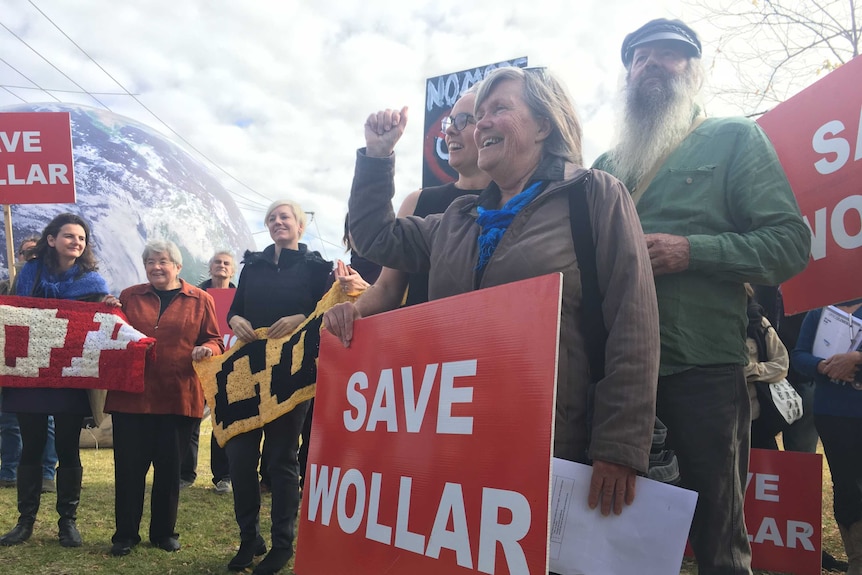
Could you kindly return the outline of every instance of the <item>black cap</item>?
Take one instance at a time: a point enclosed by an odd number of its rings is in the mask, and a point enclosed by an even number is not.
[[[700,58],[702,53],[701,43],[696,34],[692,29],[680,20],[670,20],[662,18],[650,21],[637,30],[627,35],[623,42],[621,51],[622,61],[626,67],[630,66],[635,48],[649,42],[661,40],[671,40],[676,41],[689,52],[689,57],[695,57]]]

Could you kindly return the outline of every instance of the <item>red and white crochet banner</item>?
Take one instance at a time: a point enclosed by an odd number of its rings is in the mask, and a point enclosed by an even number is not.
[[[147,353],[156,341],[131,327],[120,309],[99,303],[0,295],[0,387],[36,387],[102,389],[142,392],[144,387],[144,370]]]

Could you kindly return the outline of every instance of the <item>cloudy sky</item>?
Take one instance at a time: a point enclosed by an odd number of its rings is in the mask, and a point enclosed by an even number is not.
[[[0,0],[0,105],[54,100],[44,92],[32,88],[36,83],[63,101],[102,107],[90,96],[73,92],[84,88],[115,112],[152,126],[192,153],[199,152],[240,204],[253,232],[262,231],[261,217],[270,199],[291,197],[316,214],[306,234],[308,243],[332,259],[343,256],[339,244],[357,147],[363,144],[363,123],[370,111],[406,105],[416,112],[398,150],[397,202],[421,184],[422,117],[426,78],[527,55],[531,66],[549,66],[568,85],[585,125],[585,160],[589,164],[612,140],[615,97],[622,78],[619,47],[624,35],[654,17],[679,17],[695,23],[691,7],[678,1],[606,0],[533,0],[529,2],[426,0],[307,1],[147,0],[136,2],[89,0]],[[710,61],[711,32],[703,22],[696,25],[704,39],[706,64]],[[260,248],[270,242],[267,233],[255,235]],[[138,99],[118,94],[126,89]]]

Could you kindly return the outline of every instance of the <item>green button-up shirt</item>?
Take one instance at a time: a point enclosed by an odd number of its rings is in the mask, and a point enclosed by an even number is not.
[[[637,209],[645,233],[667,233],[686,237],[690,243],[690,262],[687,271],[655,277],[660,319],[661,347],[660,375],[669,375],[697,366],[747,363],[745,337],[747,320],[744,282],[766,285],[777,285],[803,270],[809,260],[810,232],[804,223],[787,179],[769,140],[757,124],[745,118],[712,118],[704,121],[670,154],[640,198]],[[614,168],[607,153],[597,159],[593,167],[614,174]]]

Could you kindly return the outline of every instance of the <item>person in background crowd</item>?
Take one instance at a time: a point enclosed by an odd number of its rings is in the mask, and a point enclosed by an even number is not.
[[[474,139],[476,120],[473,114],[477,86],[473,86],[453,106],[450,116],[443,120],[441,128],[444,133],[449,155],[448,164],[459,173],[458,180],[448,184],[418,190],[408,195],[401,205],[397,217],[417,216],[426,217],[432,214],[443,213],[454,200],[465,195],[478,195],[491,181],[490,176],[478,168],[479,149]],[[406,306],[428,301],[428,272],[408,273],[385,267],[380,273],[379,279],[354,303],[343,304],[344,308],[350,311],[354,320],[394,309],[404,301],[404,293],[407,289]],[[352,330],[345,335],[348,340],[352,337]]]
[[[744,344],[747,321],[744,283],[777,285],[803,270],[808,260],[810,236],[773,147],[757,124],[745,118],[704,118],[696,100],[703,83],[702,48],[696,32],[680,20],[654,19],[624,38],[621,54],[626,73],[618,140],[614,148],[597,159],[593,167],[618,176],[631,191],[644,230],[655,281],[661,324],[661,361],[656,414],[668,428],[668,444],[677,454],[683,486],[700,493],[689,537],[701,574],[750,574],[751,551],[744,521],[743,503],[748,464],[751,417],[744,370],[747,359]]]
[[[833,488],[833,509],[848,559],[847,575],[862,575],[862,456],[862,378],[858,369],[862,363],[862,351],[851,351],[823,357],[814,354],[815,337],[822,313],[822,308],[810,312],[805,316],[796,346],[792,353],[792,363],[799,372],[815,381],[814,418],[831,473]],[[835,304],[837,308],[862,320],[862,299]]]
[[[2,412],[2,403],[0,403],[0,487],[15,487],[17,483],[17,472],[22,446],[21,434],[15,414]],[[42,459],[42,493],[54,492],[56,488],[55,479],[57,456],[55,446],[55,430],[53,416],[48,416],[48,435]],[[40,236],[31,236],[21,241],[17,254],[16,267],[20,269],[32,256],[32,250],[37,244]],[[0,284],[0,295],[5,295],[11,293],[11,281],[3,280]]]
[[[775,437],[780,431],[779,427],[785,427],[787,422],[778,414],[767,413],[761,407],[755,382],[776,383],[782,381],[786,377],[789,367],[789,355],[777,333],[763,313],[763,309],[754,297],[755,293],[750,284],[746,284],[748,315],[746,346],[748,351],[748,361],[744,371],[748,386],[749,397],[751,402],[751,447],[755,448],[777,450],[778,446]],[[779,421],[773,421],[776,417]]]
[[[260,252],[246,252],[243,261],[244,265],[228,318],[229,323],[238,339],[248,342],[257,339],[254,329],[267,327],[267,337],[275,339],[289,335],[312,313],[325,291],[332,265],[299,241],[306,227],[306,215],[297,203],[287,200],[276,200],[267,210],[264,220],[274,243]],[[272,549],[253,571],[257,575],[268,575],[280,571],[292,557],[296,517],[299,504],[299,472],[297,458],[298,440],[308,407],[308,401],[262,427],[231,437],[225,445],[232,482],[236,520],[240,530],[241,543],[238,551],[228,564],[229,570],[240,571],[250,566],[256,556],[266,553],[266,544],[260,533],[259,521],[261,498],[257,475],[261,436],[266,434],[267,466],[271,481]]]
[[[782,431],[783,448],[787,451],[810,453],[816,453],[819,439],[814,420],[814,405],[815,383],[796,369],[791,362],[787,380],[802,398],[802,416]],[[785,315],[783,295],[779,286],[754,286],[755,298],[764,307],[764,314],[777,330],[780,339],[788,350],[793,350],[796,346],[805,313],[799,313],[792,315]],[[823,569],[834,571],[845,572],[849,563],[834,558],[825,548],[821,552],[822,558],[821,565]]]
[[[198,285],[199,288],[203,289],[216,288],[216,289],[237,288],[232,279],[236,272],[236,266],[232,252],[222,250],[215,253],[209,261],[209,270],[210,278]]]
[[[7,546],[23,543],[31,537],[36,516],[40,506],[42,487],[42,462],[47,438],[48,416],[53,414],[55,423],[55,443],[59,464],[56,475],[58,524],[58,538],[62,547],[81,547],[82,539],[76,524],[83,475],[79,449],[80,430],[84,418],[92,414],[87,390],[66,388],[8,388],[2,388],[2,404],[7,413],[16,413],[21,433],[22,449],[17,478],[19,520],[16,526],[0,538],[0,545]],[[69,212],[54,217],[45,228],[35,247],[27,253],[33,257],[23,266],[15,281],[15,294],[21,296],[88,301],[100,301],[118,307],[120,301],[109,293],[107,283],[97,271],[97,265],[91,246],[90,226],[80,217]]]
[[[231,281],[236,270],[233,254],[228,251],[218,251],[211,258],[209,262],[209,270],[210,278],[201,283],[197,287],[204,290],[211,288],[217,289],[236,288],[235,284]],[[211,464],[212,480],[216,494],[226,494],[232,491],[226,454],[216,441],[214,436],[211,436]],[[198,419],[192,431],[188,450],[182,461],[180,471],[180,490],[190,486],[196,481],[197,471],[200,428],[201,421]]]
[[[383,265],[410,272],[429,272],[428,292],[432,300],[556,272],[564,273],[554,451],[555,456],[577,461],[593,460],[588,506],[618,514],[635,499],[635,475],[647,472],[655,415],[655,391],[658,363],[658,320],[654,289],[641,229],[630,196],[619,181],[601,172],[588,172],[581,167],[581,126],[566,90],[547,70],[504,67],[492,71],[480,85],[476,97],[474,139],[479,149],[477,165],[493,179],[480,195],[457,198],[445,213],[423,217],[396,218],[392,208],[394,162],[393,151],[407,124],[407,109],[371,113],[365,124],[366,149],[359,149],[349,207],[351,234],[360,254]],[[608,330],[605,377],[595,386],[593,429],[587,429],[587,388],[590,380],[585,335],[581,325],[581,289],[569,215],[570,196],[583,182],[585,186],[597,257],[597,279],[603,293],[602,314]],[[349,346],[356,309],[342,305],[333,307],[324,318],[327,328]]]
[[[144,390],[141,394],[112,390],[107,393],[105,411],[112,413],[113,423],[115,478],[115,531],[110,552],[114,556],[127,556],[140,541],[139,530],[143,510],[147,472],[153,467],[149,537],[152,544],[167,552],[180,550],[178,535],[175,531],[179,498],[179,470],[192,430],[202,417],[204,401],[201,385],[191,361],[222,353],[224,349],[220,334],[213,300],[204,290],[191,286],[178,277],[183,264],[181,252],[173,242],[155,240],[147,243],[142,258],[148,282],[127,288],[120,295],[120,301],[131,326],[148,336],[156,339],[155,360],[146,363]]]

